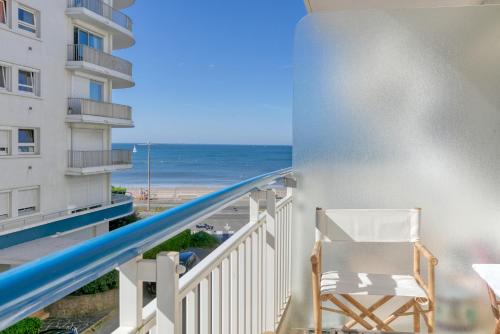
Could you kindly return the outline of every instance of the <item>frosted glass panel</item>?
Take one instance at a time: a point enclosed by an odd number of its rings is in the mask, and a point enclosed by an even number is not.
[[[492,333],[493,319],[489,309],[486,289],[470,267],[474,263],[500,263],[500,38],[500,6],[482,6],[480,7],[343,11],[310,15],[301,21],[296,32],[294,124],[294,166],[299,181],[295,196],[293,291],[291,314],[292,327],[312,326],[312,318],[309,258],[314,240],[315,208],[334,209],[399,209],[422,208],[422,240],[440,260],[437,270],[438,333],[449,333],[454,325],[469,333]],[[378,273],[411,273],[412,264],[411,249],[408,245],[346,245],[333,243],[332,248],[325,249],[325,269],[356,270]],[[325,324],[334,324],[336,319],[326,317]]]

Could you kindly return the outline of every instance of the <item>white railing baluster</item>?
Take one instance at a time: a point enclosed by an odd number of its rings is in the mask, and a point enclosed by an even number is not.
[[[249,308],[251,309],[251,333],[258,334],[258,319],[257,321],[259,307],[258,302],[258,277],[259,273],[258,264],[259,259],[258,245],[258,236],[257,232],[253,232],[251,236],[251,251],[252,255],[251,274],[251,297],[250,304]]]
[[[212,329],[211,324],[212,314],[211,291],[212,291],[211,286],[212,282],[211,281],[212,275],[210,274],[200,282],[199,295],[200,293],[200,305],[199,318],[200,334],[212,334]]]
[[[227,257],[222,260],[222,271],[221,280],[222,284],[221,299],[222,308],[221,315],[222,315],[221,332],[223,334],[229,334],[230,332],[230,282],[230,263]]]
[[[238,298],[240,303],[240,307],[238,309],[238,329],[237,333],[245,333],[245,309],[247,306],[247,302],[245,299],[245,264],[244,266],[245,261],[246,251],[243,243],[238,246],[238,259],[239,263],[238,272]]]
[[[217,266],[212,272],[212,333],[217,334],[221,332],[222,310],[221,296],[222,284],[221,276],[222,270],[221,266]]]
[[[239,266],[238,255],[238,248],[230,253],[230,315],[230,327],[231,333],[238,333],[238,311],[241,306],[238,299],[238,275]]]
[[[198,334],[198,322],[199,318],[198,309],[198,288],[196,288],[189,292],[186,297],[185,317],[186,321],[185,334]]]
[[[245,329],[244,333],[251,334],[251,290],[252,268],[251,266],[253,254],[252,253],[250,235],[249,235],[244,242],[245,252],[245,258],[244,262],[245,266],[245,322]]]
[[[266,250],[265,256],[266,266],[266,274],[265,278],[266,286],[265,297],[263,307],[265,307],[265,331],[274,332],[276,323],[276,274],[275,276],[276,269],[275,264],[276,242],[276,226],[275,222],[276,214],[276,195],[274,190],[267,190],[266,195],[266,208],[267,212],[266,221],[266,234],[265,238]]]

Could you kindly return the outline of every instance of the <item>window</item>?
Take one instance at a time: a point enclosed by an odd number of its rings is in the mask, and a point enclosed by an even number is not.
[[[84,45],[89,47],[95,49],[102,51],[103,49],[103,38],[95,34],[77,27],[75,27],[74,30],[74,44],[79,45]]]
[[[7,24],[7,0],[0,0],[0,23]]]
[[[18,81],[18,90],[23,92],[36,93],[35,84],[36,80],[36,73],[31,71],[19,70]]]
[[[0,192],[0,220],[6,219],[10,217],[10,193],[8,192]]]
[[[34,213],[38,211],[39,204],[39,191],[38,187],[33,189],[18,190],[18,216],[26,215]]]
[[[34,11],[29,10],[25,8],[18,8],[18,27],[23,30],[36,34],[37,33],[36,22],[36,15]]]
[[[89,89],[90,91],[90,99],[93,99],[91,100],[102,102],[104,98],[103,95],[103,83],[91,80]]]
[[[19,154],[37,154],[36,135],[35,129],[18,129],[18,150]]]
[[[11,132],[8,130],[0,130],[0,156],[3,156],[10,155],[10,140]]]
[[[8,71],[9,69],[5,66],[0,65],[0,90],[4,90],[8,89]]]

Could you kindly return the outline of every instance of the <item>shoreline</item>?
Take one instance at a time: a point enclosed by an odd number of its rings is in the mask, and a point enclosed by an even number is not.
[[[160,200],[170,200],[183,201],[193,199],[201,196],[207,194],[211,193],[220,189],[225,186],[216,187],[216,186],[209,187],[209,186],[153,186],[151,188],[151,201]],[[147,192],[147,187],[133,186],[135,187],[127,187],[127,193],[131,194],[135,200],[144,200],[144,198],[141,198],[141,192],[143,193]]]

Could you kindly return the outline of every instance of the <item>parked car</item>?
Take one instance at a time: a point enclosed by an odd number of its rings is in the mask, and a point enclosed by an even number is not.
[[[185,267],[186,269],[185,273],[184,274],[194,267],[198,262],[199,260],[197,256],[194,252],[188,251],[186,252],[181,252],[179,255],[179,264]],[[156,283],[154,282],[147,282],[146,284],[146,288],[148,292],[152,295],[156,295]],[[183,274],[179,275],[182,276]]]
[[[202,223],[204,224],[198,224],[197,223],[196,228],[200,229],[213,230],[214,228],[215,227],[206,223]]]

